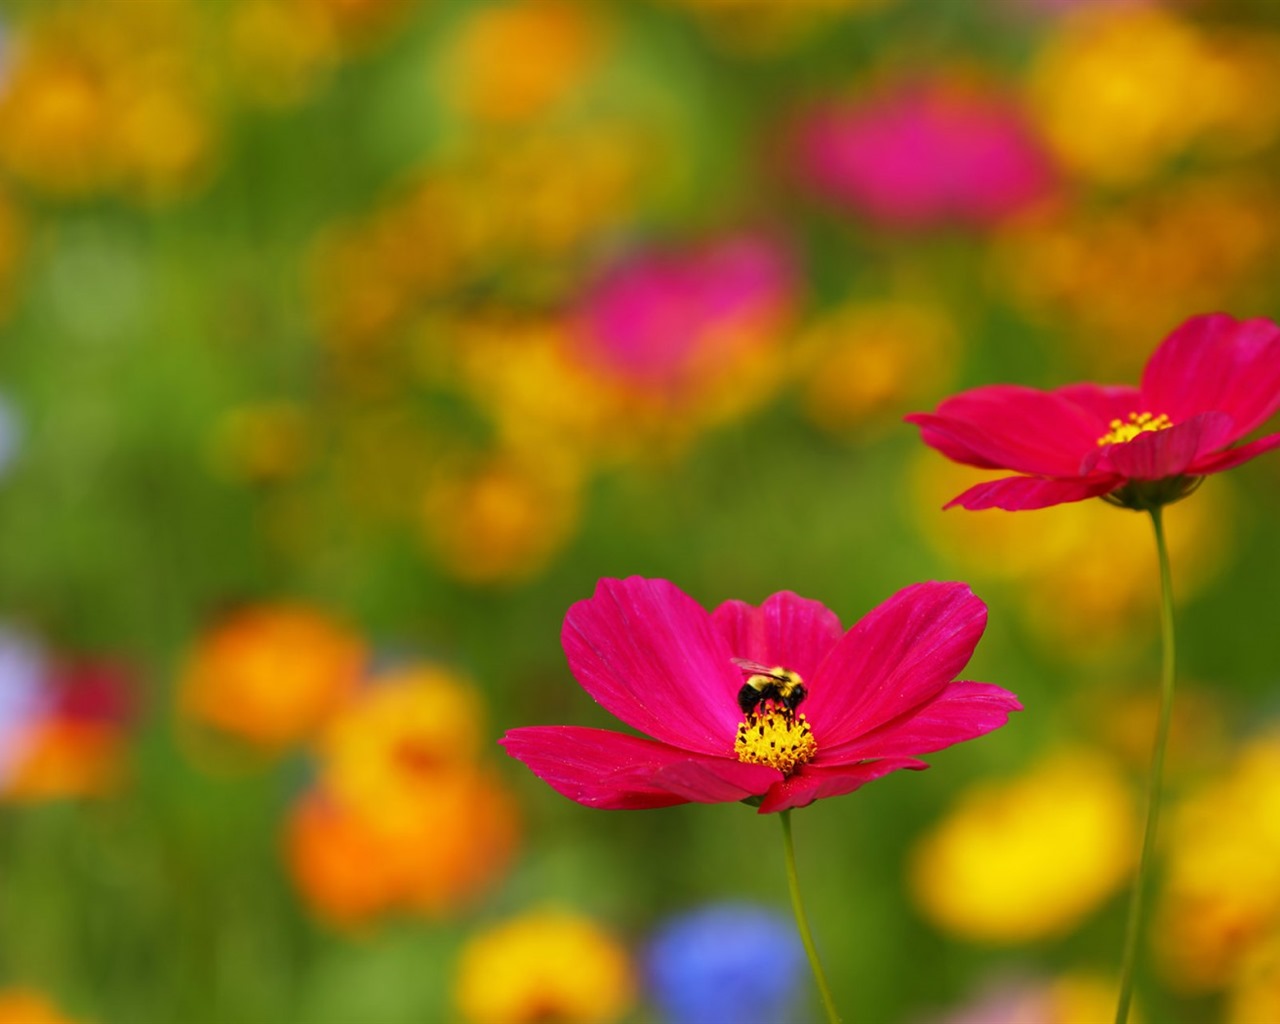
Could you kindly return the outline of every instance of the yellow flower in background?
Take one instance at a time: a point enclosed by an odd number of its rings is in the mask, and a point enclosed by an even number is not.
[[[1132,797],[1122,775],[1108,759],[1082,748],[1057,752],[1033,765],[1023,776],[1008,781],[979,783],[964,792],[948,815],[916,844],[910,863],[910,884],[915,901],[927,918],[947,932],[978,942],[1015,944],[1067,933],[1116,891],[1128,876],[1136,853],[1136,820]]]
[[[471,767],[479,756],[485,729],[483,701],[474,685],[460,675],[437,665],[413,666],[377,677],[331,722],[318,743],[322,785],[337,800],[348,805],[371,807],[390,818],[414,818],[426,792],[435,786],[441,773]]]
[[[7,987],[0,990],[0,1024],[78,1024],[75,1020],[61,1013],[50,999],[39,991],[22,987]]]
[[[1242,959],[1226,995],[1226,1008],[1223,1017],[1224,1024],[1257,1024],[1280,1019],[1280,932],[1273,932],[1266,941],[1251,949]]]
[[[510,0],[504,3],[473,9],[447,42],[442,61],[441,83],[447,102],[465,115],[485,122],[502,123],[522,121],[546,115],[552,107],[581,91],[585,79],[601,58],[605,32],[598,16],[603,11],[592,4],[563,0]]]
[[[363,640],[348,627],[324,613],[301,605],[278,604],[247,607],[226,616],[195,641],[180,683],[179,702],[182,714],[195,721],[273,753],[309,739],[354,692],[364,670],[367,656]]]
[[[1174,810],[1169,827],[1166,873],[1153,935],[1166,980],[1178,989],[1191,992],[1217,990],[1227,985],[1253,954],[1280,932],[1280,735],[1273,732],[1245,744],[1227,773],[1202,785]]]
[[[291,0],[240,0],[229,13],[227,23],[227,46],[232,78],[242,94],[252,102],[271,107],[288,107],[304,101],[321,87],[337,62],[338,41],[333,38],[331,24],[316,7]]]
[[[954,325],[943,308],[929,302],[889,301],[873,302],[848,302],[825,314],[806,327],[798,340],[796,357],[804,412],[814,424],[834,434],[875,434],[900,424],[901,416],[916,407],[936,402],[952,382],[959,346]]]
[[[498,453],[470,465],[442,466],[426,488],[421,504],[421,535],[436,561],[453,577],[474,585],[513,584],[529,579],[547,566],[574,534],[580,515],[580,482],[574,470],[551,461]]]
[[[1047,509],[1031,523],[1017,517],[988,515],[956,516],[943,513],[940,507],[958,491],[982,480],[981,472],[936,459],[918,452],[907,478],[910,514],[927,544],[959,569],[978,578],[1007,579],[1017,597],[1017,608],[1028,628],[1053,655],[1082,661],[1110,659],[1136,641],[1135,622],[1155,618],[1160,594],[1148,584],[1155,562],[1143,517],[1122,515],[1100,502],[1080,502]],[[1231,554],[1235,511],[1230,484],[1220,479],[1201,491],[1196,501],[1169,506],[1165,518],[1171,557],[1178,562],[1180,594],[1192,593],[1215,576]]]
[[[1107,378],[1136,377],[1149,354],[1148,340],[1200,310],[1263,302],[1271,283],[1271,267],[1280,249],[1280,193],[1269,178],[1234,171],[1158,185],[1121,205],[1089,210],[1074,208],[1045,209],[1012,222],[997,235],[989,260],[995,285],[1032,316],[1058,332],[1066,326],[1066,342],[1078,358],[1081,376]]]
[[[1144,5],[1101,7],[1081,5],[1079,12],[1063,20],[1036,61],[1031,80],[1032,108],[1046,137],[1066,165],[1084,176],[1108,183],[1129,183],[1144,179],[1193,144],[1205,140],[1258,146],[1274,139],[1280,116],[1275,94],[1280,81],[1274,58],[1275,40],[1245,42],[1238,36],[1204,30],[1160,7]]]
[[[550,1019],[565,1024],[605,1024],[618,1020],[632,1008],[636,997],[636,983],[629,953],[617,939],[588,918],[562,910],[546,909],[525,912],[472,937],[462,949],[454,984],[454,998],[459,1014],[469,1024],[533,1024]]]

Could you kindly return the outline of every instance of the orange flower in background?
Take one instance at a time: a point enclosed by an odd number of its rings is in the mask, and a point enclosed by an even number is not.
[[[319,916],[348,928],[392,911],[444,918],[481,896],[501,878],[516,846],[519,831],[516,804],[480,756],[484,733],[482,700],[471,683],[441,667],[421,666],[395,672],[376,680],[331,723],[319,745],[318,785],[297,804],[287,829],[286,856],[301,894]]]
[[[77,1024],[76,1020],[62,1014],[48,997],[36,990],[23,987],[8,987],[0,990],[0,1024]]]
[[[630,956],[621,942],[589,918],[563,910],[545,909],[525,912],[472,937],[461,952],[454,983],[454,1000],[463,1019],[471,1024],[531,1024],[551,1020],[572,1024],[608,1024],[623,1017],[635,1003],[637,983]]]
[[[233,613],[211,627],[193,646],[181,683],[179,700],[182,712],[192,720],[271,752],[308,739],[354,691],[364,670],[367,656],[363,640],[346,626],[323,613],[301,605],[280,604],[251,607]]]
[[[443,87],[448,101],[463,113],[478,120],[496,123],[521,121],[547,114],[550,108],[575,93],[599,59],[604,37],[596,5],[552,0],[524,0],[477,8],[461,25],[444,56]]]

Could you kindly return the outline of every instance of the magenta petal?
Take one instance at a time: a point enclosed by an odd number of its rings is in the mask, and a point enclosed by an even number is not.
[[[819,751],[845,743],[930,700],[952,680],[969,659],[984,630],[987,618],[986,606],[962,583],[925,582],[903,589],[863,617],[845,635],[818,670],[803,709],[812,727]]]
[[[1238,435],[1229,416],[1221,413],[1203,413],[1166,429],[1141,433],[1130,441],[1106,446],[1100,449],[1095,464],[1132,480],[1156,480],[1182,475],[1199,459],[1219,450]]]
[[[1142,393],[1149,407],[1140,411],[1166,414],[1175,421],[1187,420],[1200,413],[1215,411],[1231,415],[1235,425],[1233,441],[1248,434],[1280,408],[1280,327],[1262,318],[1239,321],[1224,313],[1191,317],[1165,339],[1148,362],[1142,378]]]
[[[806,765],[797,773],[774,785],[765,796],[758,813],[770,813],[808,805],[818,799],[844,795],[852,792],[869,782],[899,770],[923,770],[929,766],[924,762],[907,758],[890,758],[850,765],[822,767]]]
[[[601,579],[592,598],[572,604],[564,621],[562,643],[575,678],[600,705],[630,726],[676,747],[721,756],[730,754],[740,714],[734,697],[741,685],[741,671],[731,662],[732,654],[710,616],[699,604],[668,581],[632,577],[624,580]]]
[[[1280,432],[1259,438],[1247,444],[1225,450],[1198,460],[1190,469],[1190,475],[1201,475],[1219,472],[1239,465],[1280,446]]]
[[[819,602],[803,598],[791,592],[781,592],[771,596],[758,608],[736,600],[725,602],[714,611],[712,617],[735,656],[759,662],[769,667],[782,666],[797,672],[806,681],[812,679],[822,661],[841,638],[843,630],[837,615]]]
[[[606,809],[633,809],[668,806],[680,803],[734,801],[765,792],[780,774],[767,766],[743,764],[735,760],[694,754],[659,742],[605,730],[568,726],[550,726],[510,729],[500,741],[509,754],[519,760],[557,792],[585,806]]]
[[[1022,705],[1014,694],[990,684],[961,681],[949,684],[935,697],[918,707],[847,743],[820,750],[816,763],[926,754],[984,735],[1005,724],[1010,712],[1022,710]]]
[[[1032,510],[1078,501],[1108,493],[1121,485],[1124,480],[1113,476],[1097,476],[1072,479],[1050,479],[1038,477],[1014,476],[974,485],[951,500],[944,508],[959,506],[972,510],[998,508],[1010,511]]]
[[[1076,475],[1081,458],[1100,436],[1096,417],[1059,393],[1011,385],[993,385],[967,391],[943,401],[934,414],[915,414],[905,419],[922,427],[923,440],[949,457],[965,463],[988,468],[1003,468],[1039,476],[1064,477]]]
[[[1131,414],[1147,411],[1143,406],[1144,400],[1139,388],[1123,385],[1100,385],[1092,383],[1078,383],[1055,389],[1053,393],[1072,402],[1086,411],[1094,418],[1097,429],[1095,439],[1107,433],[1111,421],[1116,418],[1126,422]]]

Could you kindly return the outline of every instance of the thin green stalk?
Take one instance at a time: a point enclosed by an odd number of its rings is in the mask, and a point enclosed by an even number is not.
[[[1147,799],[1147,813],[1140,859],[1132,890],[1122,963],[1116,1018],[1116,1024],[1126,1024],[1132,995],[1135,969],[1143,922],[1145,892],[1148,886],[1157,830],[1163,782],[1163,769],[1172,713],[1175,673],[1174,609],[1170,565],[1160,507],[1150,509],[1159,560],[1161,584],[1162,656],[1161,703],[1152,754]]]
[[[791,901],[799,932],[811,966],[823,1003],[829,1024],[841,1024],[841,1019],[836,1009],[825,974],[814,943],[800,896],[790,818],[791,810],[781,811],[779,815],[783,831],[785,856]]]

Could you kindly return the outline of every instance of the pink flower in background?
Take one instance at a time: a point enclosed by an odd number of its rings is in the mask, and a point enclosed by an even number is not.
[[[572,674],[602,708],[653,739],[600,729],[571,726],[528,727],[508,731],[500,743],[557,792],[587,806],[609,809],[643,809],[684,803],[759,800],[761,813],[779,811],[854,791],[867,782],[898,770],[928,767],[916,757],[984,734],[1004,724],[1009,712],[1021,707],[1014,695],[992,684],[952,681],[968,661],[986,625],[986,606],[961,583],[926,582],[901,590],[845,632],[833,611],[787,591],[772,595],[759,608],[731,600],[710,613],[667,580],[633,578],[600,580],[594,596],[571,606],[561,637]]]
[[[830,103],[807,112],[795,129],[795,161],[800,178],[822,198],[851,209],[870,220],[890,227],[916,228],[955,223],[983,227],[1052,194],[1058,177],[1043,147],[1033,135],[1015,101],[1003,94],[935,81],[902,82],[889,91],[848,103]]]
[[[1099,496],[1134,509],[1154,508],[1187,495],[1205,475],[1228,470],[1280,445],[1280,432],[1241,445],[1235,445],[1280,409],[1280,327],[1265,319],[1238,320],[1219,313],[1192,317],[1170,334],[1147,362],[1139,388],[1081,383],[1049,391],[1011,385],[985,386],[945,399],[934,414],[917,413],[905,418],[920,427],[924,442],[957,462],[987,469],[1008,469],[1018,475],[978,484],[947,503],[973,509],[1029,510]]]
[[[675,390],[698,372],[738,353],[778,327],[792,304],[796,281],[791,259],[780,245],[764,237],[744,234],[723,239],[690,250],[641,250],[606,273],[585,295],[578,316],[584,358],[590,363],[642,387]]]

